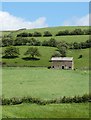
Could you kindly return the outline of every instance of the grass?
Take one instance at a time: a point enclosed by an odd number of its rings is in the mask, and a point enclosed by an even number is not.
[[[81,95],[81,96],[86,93],[89,93],[89,73],[85,71],[77,71],[67,70],[69,71],[63,70],[55,70],[44,68],[33,68],[27,67],[29,68],[20,67],[22,68],[16,67],[18,68],[3,68],[3,83],[2,93],[4,97],[12,98],[13,97],[19,97],[30,96],[43,99],[47,99],[58,98],[62,96],[70,96]]]
[[[48,47],[40,46],[38,47],[41,55],[40,60],[33,61],[31,60],[27,60],[21,59],[28,56],[24,56],[25,51],[27,50],[29,46],[17,46],[20,50],[20,54],[19,58],[11,59],[4,59],[4,58],[2,59],[4,63],[5,61],[7,65],[18,66],[50,66],[51,64],[51,62],[49,62],[50,59],[55,50],[57,50],[57,48],[52,47]],[[83,49],[79,50],[68,50],[67,52],[67,56],[75,58],[74,59],[74,64],[75,68],[82,69],[88,69],[89,67],[89,49]],[[80,54],[81,56],[81,53],[83,57],[79,59],[78,58]],[[5,48],[4,46],[3,51]],[[85,65],[84,63],[85,61]]]
[[[25,104],[10,106],[3,106],[3,117],[8,118],[89,118],[89,104],[87,103],[83,104],[53,104],[42,106],[34,104]]]

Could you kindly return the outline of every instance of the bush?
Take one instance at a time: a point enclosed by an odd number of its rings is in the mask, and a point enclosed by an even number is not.
[[[55,35],[57,36],[68,35],[70,34],[68,30],[64,30],[66,31],[60,31]]]
[[[0,46],[5,47],[5,46],[9,46],[13,45],[14,41],[10,38],[2,38],[2,43],[0,43]]]
[[[82,58],[84,56],[80,55],[79,55],[78,59]]]
[[[43,35],[39,32],[34,32],[33,35],[33,37],[41,37]]]
[[[84,31],[83,31],[80,29],[76,29],[72,31],[71,30],[70,35],[84,35]]]
[[[50,66],[46,67],[49,69],[52,67]]]
[[[29,34],[25,32],[19,34],[17,34],[17,37],[29,37]]]
[[[43,36],[46,37],[52,36],[52,35],[49,31],[45,31]]]

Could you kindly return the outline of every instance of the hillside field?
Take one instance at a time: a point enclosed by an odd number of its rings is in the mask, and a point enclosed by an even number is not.
[[[42,37],[44,36],[38,37],[32,37],[34,38],[35,38],[40,41],[49,40],[50,38],[54,38],[58,41],[64,41],[69,43],[74,42],[81,42],[85,41],[89,39],[89,35],[75,35],[69,36],[71,35],[63,36],[54,36],[60,31],[67,30],[71,31],[75,29],[79,29],[84,30],[85,29],[89,29],[89,27],[85,26],[68,26],[70,27],[64,26],[59,27],[61,26],[57,27],[50,27],[46,28],[32,29],[21,30],[11,31],[2,31],[2,35],[11,35],[13,38],[14,40],[16,38],[17,34],[24,33],[22,32],[31,33],[37,32],[36,31],[41,33],[43,36],[43,33],[46,31],[48,31],[53,34],[52,35],[51,37]],[[31,37],[27,38],[30,39]]]
[[[54,51],[58,50],[57,47],[39,46],[35,46],[37,47],[41,55],[37,60],[33,60],[29,59],[29,56],[25,56],[24,54],[30,46],[24,45],[26,46],[14,46],[18,48],[19,48],[20,53],[19,57],[15,58],[3,58],[2,56],[2,52],[7,48],[5,47],[0,47],[0,57],[3,59],[0,59],[0,63],[4,63],[2,68],[0,68],[0,75],[2,75],[2,81],[0,81],[0,87],[2,84],[2,96],[3,98],[7,98],[9,99],[13,97],[18,97],[19,99],[25,97],[30,97],[37,98],[43,100],[49,100],[58,99],[61,97],[65,96],[67,97],[82,96],[85,94],[89,94],[89,57],[90,53],[89,52],[90,48],[82,49],[68,49],[67,52],[67,57],[73,57],[74,59],[74,70],[64,70],[50,69],[46,68],[51,65],[50,59],[54,52]],[[88,102],[86,103],[60,103],[41,105],[30,103],[25,103],[14,105],[3,105],[2,108],[2,112],[3,118],[88,118],[89,116],[89,104]],[[24,32],[30,33],[34,33],[35,31],[40,32],[41,32],[42,36],[42,37],[34,37],[40,41],[48,40],[51,38],[55,38],[55,40],[60,41],[64,41],[68,43],[79,42],[84,42],[89,39],[89,35],[75,35],[59,36],[55,36],[55,34],[62,30],[67,30],[71,31],[75,29],[79,29],[79,28],[83,30],[89,28],[86,26],[65,27],[57,27],[47,28],[35,29],[31,29],[12,31],[3,31],[2,34],[5,35],[11,35],[14,41],[16,38],[17,34]],[[43,37],[43,33],[47,31],[51,32],[53,36],[51,37]],[[82,55],[82,58],[79,58],[80,55]],[[32,37],[26,37],[29,39]],[[1,36],[0,39],[1,41]],[[0,95],[1,97],[1,92]],[[1,110],[1,105],[0,108]]]
[[[39,47],[39,51],[41,55],[39,60],[34,60],[36,61],[26,59],[26,57],[27,57],[29,56],[24,56],[24,54],[26,51],[30,46],[16,46],[18,47],[20,51],[20,55],[19,58],[10,59],[6,59],[4,58],[1,60],[7,64],[7,65],[12,66],[40,66],[47,67],[51,65],[51,62],[49,62],[51,58],[51,57],[53,54],[56,49],[57,51],[57,48],[53,47],[47,47],[41,46],[37,46],[38,49]],[[74,67],[78,69],[88,69],[89,67],[89,49],[81,49],[79,50],[68,50],[67,52],[67,56],[75,58],[74,59]],[[79,55],[82,55],[83,57],[79,59],[78,60]],[[3,51],[5,48],[4,46]],[[85,61],[85,65],[84,63]]]

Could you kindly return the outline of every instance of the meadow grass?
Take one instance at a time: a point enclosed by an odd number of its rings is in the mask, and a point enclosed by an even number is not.
[[[25,104],[10,106],[3,106],[3,118],[8,118],[6,117],[11,118],[89,118],[89,104],[87,103],[83,104],[83,103],[79,104],[53,104],[42,106],[34,104]]]
[[[37,98],[46,99],[53,99],[58,98],[64,96],[72,96],[70,97],[77,95],[75,96],[79,95],[81,96],[86,93],[88,94],[89,92],[89,72],[87,71],[83,71],[77,70],[79,71],[65,70],[56,70],[44,68],[39,68],[23,67],[19,67],[13,68],[13,67],[11,68],[3,68],[3,80],[2,82],[3,86],[2,91],[3,97],[11,98],[14,97],[20,97],[29,96]]]
[[[18,47],[20,51],[20,55],[19,58],[10,59],[6,59],[4,58],[1,60],[7,64],[7,65],[14,66],[14,65],[17,66],[46,66],[46,67],[51,65],[51,62],[49,62],[51,58],[51,57],[53,54],[56,49],[57,51],[57,48],[53,47],[35,46],[39,48],[39,51],[41,55],[39,60],[34,60],[36,61],[30,60],[28,60],[22,59],[29,56],[24,56],[24,54],[26,51],[30,46],[16,46]],[[75,58],[74,59],[74,68],[81,69],[88,69],[89,67],[89,49],[80,49],[78,50],[68,50],[67,52],[67,56]],[[83,57],[79,59],[78,60],[79,56],[80,55],[84,56]],[[5,48],[4,46],[3,50],[3,52]]]

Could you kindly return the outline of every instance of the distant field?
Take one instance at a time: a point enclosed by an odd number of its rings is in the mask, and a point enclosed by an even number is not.
[[[30,96],[43,99],[47,99],[58,98],[62,96],[69,96],[82,95],[89,92],[89,72],[87,71],[83,71],[61,70],[56,70],[44,68],[39,68],[21,67],[13,67],[11,68],[3,68],[3,86],[2,93],[4,97],[10,97],[8,98],[15,97],[19,97]]]
[[[59,36],[45,37],[26,37],[29,39],[34,38],[42,42],[42,41],[46,40],[47,41],[51,39],[52,38],[53,38],[58,41],[64,41],[68,43],[79,42],[77,43],[84,42],[89,39],[89,35],[74,35],[72,36]]]
[[[27,50],[29,46],[18,46],[18,47],[20,50],[20,54],[19,58],[11,59],[2,59],[4,60],[2,61],[7,63],[7,65],[25,66],[23,65],[28,66],[50,66],[51,64],[51,62],[49,62],[50,59],[55,50],[57,50],[57,48],[53,47],[48,47],[40,46],[38,47],[41,55],[40,60],[33,61],[31,60],[27,60],[21,59],[27,56],[24,56],[25,51]],[[73,57],[74,59],[74,64],[75,68],[82,69],[88,69],[89,67],[89,49],[83,49],[79,50],[68,50],[67,52],[67,56]],[[83,57],[80,59],[78,59],[79,55],[81,55],[81,53]],[[3,51],[5,48],[4,46]],[[84,63],[85,61],[85,65]]]
[[[87,103],[83,104],[52,104],[44,106],[42,106],[34,104],[25,104],[10,106],[3,106],[3,117],[8,118],[6,117],[13,118],[38,118],[36,119],[41,118],[89,118],[89,104]]]
[[[79,29],[79,28],[83,30],[85,29],[89,29],[89,27],[85,26],[68,26],[70,27],[64,26],[66,27],[60,26],[62,27],[54,27],[50,28],[49,26],[49,28],[45,28],[33,29],[20,30],[14,31],[6,31],[2,32],[4,36],[5,35],[11,34],[13,36],[14,40],[17,35],[18,34],[23,32],[34,33],[35,31],[39,32],[43,35],[44,32],[47,31],[51,32],[53,36],[51,36],[59,41],[65,41],[69,43],[72,42],[76,42],[74,41],[79,42],[85,41],[89,39],[89,36],[87,35],[80,35],[66,36],[55,36],[57,32],[58,33],[60,31],[67,30],[71,31],[75,29]],[[52,37],[36,37],[37,39],[41,41],[50,39]]]

